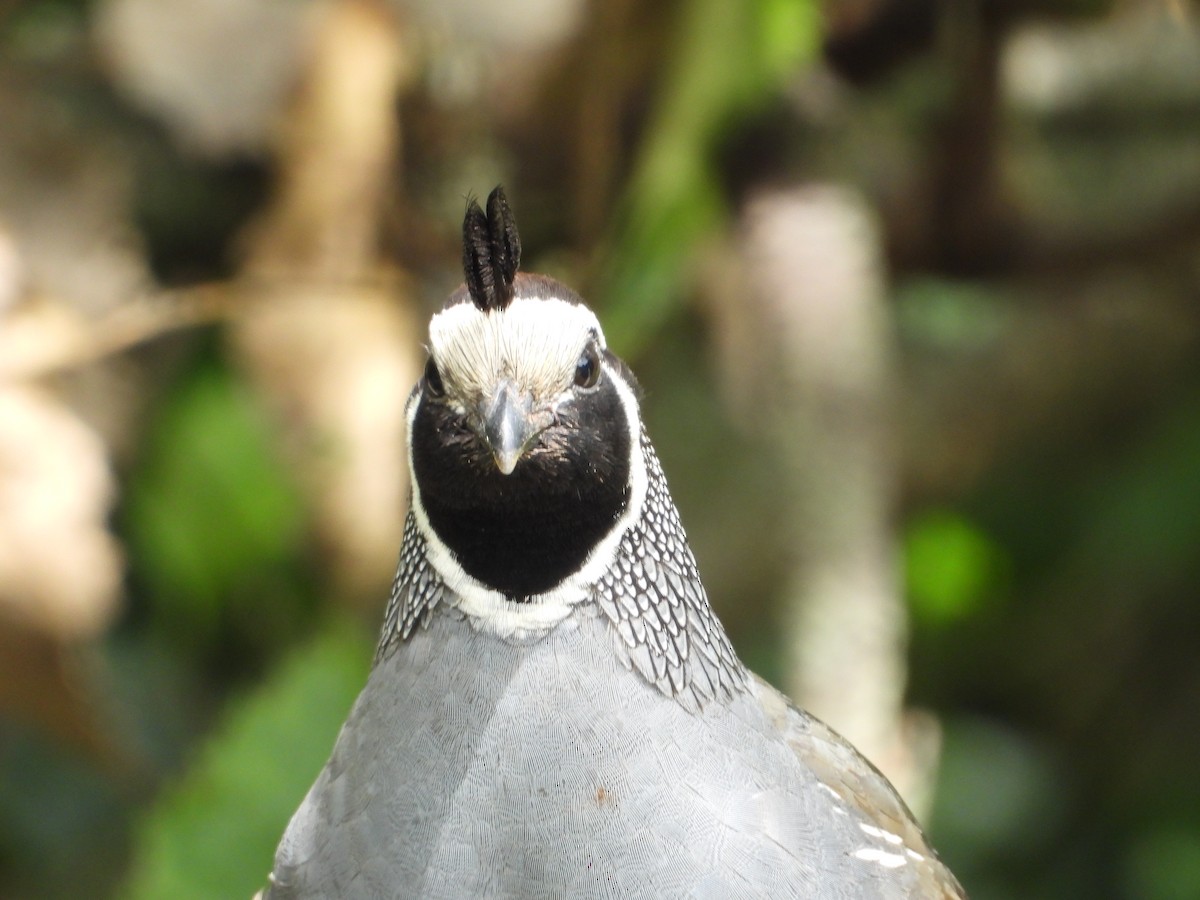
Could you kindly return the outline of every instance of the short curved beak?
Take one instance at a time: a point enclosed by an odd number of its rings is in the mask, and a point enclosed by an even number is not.
[[[532,394],[520,391],[510,380],[503,380],[496,388],[492,396],[481,404],[483,436],[492,452],[498,469],[504,476],[512,473],[520,459],[547,425],[534,413]]]

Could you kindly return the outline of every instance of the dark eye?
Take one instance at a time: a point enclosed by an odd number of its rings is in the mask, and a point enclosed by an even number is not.
[[[575,385],[582,388],[591,388],[597,384],[600,374],[600,363],[598,351],[594,344],[589,343],[576,364],[574,379]]]
[[[445,390],[440,373],[433,358],[431,356],[427,361],[424,372],[425,391],[429,397],[439,398],[445,395]]]

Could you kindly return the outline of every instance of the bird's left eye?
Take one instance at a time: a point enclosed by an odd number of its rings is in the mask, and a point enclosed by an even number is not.
[[[431,356],[427,361],[424,373],[424,383],[426,392],[430,397],[437,398],[444,396],[445,390],[443,382],[440,373],[436,364]]]
[[[597,384],[600,374],[600,363],[598,351],[594,344],[589,343],[576,364],[574,379],[575,385],[582,388],[591,388]]]

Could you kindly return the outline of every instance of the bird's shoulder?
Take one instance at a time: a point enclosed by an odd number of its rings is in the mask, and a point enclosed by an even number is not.
[[[877,847],[867,843],[858,852],[863,859],[872,858],[881,864],[911,867],[917,874],[922,887],[922,896],[950,900],[967,896],[956,879],[940,861],[914,816],[888,779],[847,740],[823,722],[797,706],[787,697],[758,676],[752,675],[751,692],[802,768],[811,773],[832,801],[846,816],[858,819],[858,826],[866,838],[873,838]]]

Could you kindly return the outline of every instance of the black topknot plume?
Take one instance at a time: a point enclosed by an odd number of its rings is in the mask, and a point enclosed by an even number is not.
[[[487,199],[486,215],[474,198],[470,198],[463,225],[463,260],[466,285],[473,302],[483,312],[506,309],[513,297],[513,283],[520,261],[520,241],[515,221],[501,186],[496,186]]]

